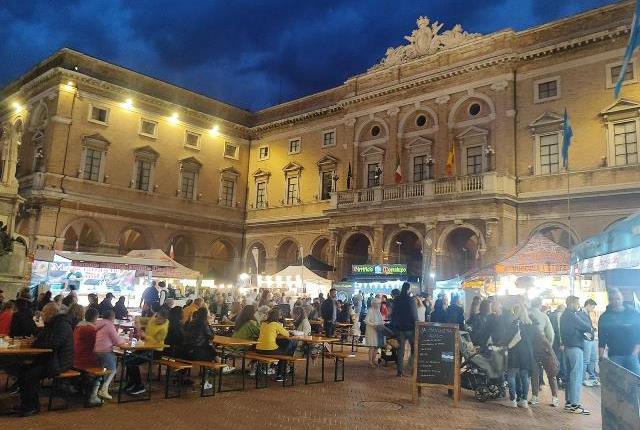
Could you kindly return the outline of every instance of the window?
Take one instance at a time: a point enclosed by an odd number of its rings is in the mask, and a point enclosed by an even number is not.
[[[85,162],[83,174],[83,179],[94,181],[99,181],[100,175],[100,171],[102,159],[103,152],[95,149],[87,148],[85,150]]]
[[[267,146],[263,146],[259,148],[259,160],[267,160],[269,157],[269,147]]]
[[[92,122],[99,123],[105,125],[108,123],[109,109],[95,106],[90,106],[89,119]]]
[[[431,179],[430,164],[429,165],[430,157],[427,155],[420,155],[413,158],[413,181],[418,182],[426,180]]]
[[[606,65],[606,88],[613,88],[617,82],[619,78],[622,68],[622,64],[618,63]],[[624,84],[632,83],[637,81],[635,62],[630,62],[626,68],[623,83]]]
[[[470,175],[474,174],[478,174],[482,173],[482,146],[475,146],[467,148],[467,165],[466,174]]]
[[[480,113],[481,109],[481,108],[480,104],[476,103],[474,103],[469,106],[469,114],[472,116],[476,116]]]
[[[380,134],[381,130],[379,126],[378,125],[374,125],[371,129],[371,131],[370,132],[373,137],[377,137]]]
[[[554,77],[547,77],[543,79],[538,80],[533,83],[534,97],[534,103],[540,103],[558,99],[560,96],[560,76]]]
[[[143,119],[141,119],[140,125],[139,134],[149,137],[153,137],[153,138],[157,137],[157,122],[149,120]]]
[[[139,190],[144,191],[150,191],[150,182],[152,167],[152,163],[148,161],[142,160],[136,160],[136,167],[134,183],[134,187]]]
[[[225,141],[224,156],[226,158],[238,159],[238,146],[235,145]]]
[[[425,115],[419,115],[416,119],[416,124],[418,127],[422,127],[426,125],[427,121],[427,119]]]
[[[289,141],[288,146],[288,154],[296,154],[300,152],[301,146],[301,140],[299,139],[293,139]]]
[[[265,181],[261,181],[256,183],[256,208],[265,208],[267,204],[266,194],[267,186],[267,182]]]
[[[331,171],[321,172],[321,200],[326,200],[330,199],[333,188],[333,178],[334,172]]]
[[[635,164],[638,162],[637,149],[637,141],[636,122],[634,121],[620,123],[614,124],[614,138],[615,160],[615,165],[622,165]]]
[[[324,147],[328,147],[333,146],[336,144],[336,132],[334,131],[328,131],[323,133],[323,142],[322,146]]]
[[[553,134],[540,136],[540,174],[547,174],[558,173],[560,165],[559,148],[559,136],[558,132]]]
[[[183,171],[181,174],[181,181],[180,196],[186,199],[193,200],[195,197],[196,173],[189,171]]]
[[[292,176],[287,178],[286,204],[289,205],[297,204],[299,199],[299,176]]]
[[[228,207],[234,207],[234,202],[235,180],[228,178],[222,178],[222,189],[220,201],[221,205]]]
[[[380,174],[379,171],[379,163],[369,163],[367,166],[367,187],[369,188],[374,187],[379,185]]]
[[[186,130],[185,139],[185,146],[190,148],[199,149],[200,147],[200,134],[195,133],[187,131]]]

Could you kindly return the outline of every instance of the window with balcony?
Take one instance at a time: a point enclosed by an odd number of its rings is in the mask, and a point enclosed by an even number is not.
[[[483,171],[483,146],[474,146],[466,148],[466,174],[470,175],[481,174]]]
[[[426,180],[432,179],[431,170],[431,163],[432,165],[431,157],[427,155],[421,155],[413,157],[413,182],[420,182]]]
[[[557,133],[552,133],[554,134],[544,135],[539,137],[539,164],[540,168],[539,170],[540,174],[549,174],[558,173],[560,170],[560,150],[559,139],[560,135]]]
[[[330,171],[321,172],[321,200],[326,200],[330,199],[333,188],[333,180],[334,172]]]
[[[380,178],[381,172],[379,163],[368,163],[367,166],[367,188],[375,187],[380,185]]]
[[[106,139],[99,134],[92,135],[83,137],[82,142],[82,148],[80,166],[78,173],[78,177],[82,179],[98,182],[104,182],[106,158],[107,151],[110,144]]]

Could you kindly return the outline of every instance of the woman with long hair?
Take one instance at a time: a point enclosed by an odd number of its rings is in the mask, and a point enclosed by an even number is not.
[[[260,333],[258,339],[258,343],[256,346],[256,353],[267,355],[287,355],[292,356],[295,351],[298,343],[289,339],[289,333],[282,325],[279,321],[280,319],[280,313],[278,308],[274,307],[269,313],[266,321],[263,321],[260,326]],[[279,359],[276,380],[282,382],[285,377],[285,372],[286,362]]]
[[[507,345],[508,349],[508,369],[507,374],[509,389],[509,400],[505,401],[505,406],[514,407],[528,408],[529,377],[532,371],[533,366],[537,365],[534,358],[533,347],[534,330],[535,330],[526,308],[523,304],[519,303],[513,306],[513,311],[514,320],[508,337],[509,341]]]
[[[371,367],[377,367],[376,358],[378,348],[384,347],[384,337],[383,333],[384,323],[384,319],[380,310],[382,302],[380,298],[376,298],[371,301],[371,306],[368,310],[366,317],[364,321],[366,326],[365,335],[365,340],[366,344],[369,348],[369,363]]]

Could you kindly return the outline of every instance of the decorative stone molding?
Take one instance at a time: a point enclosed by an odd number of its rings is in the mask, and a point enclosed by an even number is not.
[[[55,115],[51,117],[51,121],[57,123],[65,124],[68,125],[72,123],[72,122],[71,118],[64,117]]]
[[[355,124],[356,123],[356,119],[354,118],[348,118],[344,123],[345,126],[349,127],[353,127]]]
[[[437,97],[435,100],[436,104],[440,105],[445,104],[449,101],[451,97],[449,95],[445,95],[443,96]]]
[[[508,82],[506,80],[502,80],[494,83],[490,85],[491,90],[498,92],[505,90],[508,86]]]
[[[387,115],[390,116],[395,116],[399,114],[400,110],[401,109],[397,107],[393,107],[387,110]]]
[[[461,25],[457,24],[450,30],[447,30],[442,33],[440,31],[444,25],[437,21],[430,23],[430,18],[421,16],[416,20],[417,29],[413,30],[411,35],[403,37],[409,42],[409,44],[387,49],[385,56],[380,62],[369,69],[369,71],[382,69],[408,62],[414,59],[433,54],[439,51],[455,47],[481,35],[477,33],[469,33],[463,30]]]

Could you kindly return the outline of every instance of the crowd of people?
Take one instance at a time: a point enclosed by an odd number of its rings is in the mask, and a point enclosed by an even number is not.
[[[164,286],[154,283],[143,292],[141,303],[142,315],[135,318],[134,328],[126,338],[119,334],[117,321],[128,317],[128,311],[122,297],[113,305],[114,296],[109,292],[101,302],[96,294],[90,294],[88,307],[79,305],[75,291],[52,298],[50,293],[43,293],[33,300],[28,289],[22,290],[14,300],[6,301],[0,293],[0,337],[27,338],[33,347],[52,349],[52,354],[38,356],[31,362],[5,366],[15,378],[11,391],[20,394],[20,414],[29,415],[39,412],[38,388],[40,380],[70,369],[106,368],[110,373],[102,380],[89,380],[82,384],[91,405],[99,405],[112,398],[108,390],[118,367],[113,347],[122,347],[136,339],[154,347],[156,356],[167,355],[178,359],[220,361],[212,344],[212,319],[233,326],[233,337],[257,342],[256,352],[269,355],[319,354],[291,338],[291,334],[304,335],[321,332],[330,337],[337,334],[337,327],[345,327],[358,343],[368,347],[369,366],[378,367],[381,355],[393,339],[396,351],[396,375],[401,377],[412,372],[415,325],[421,321],[455,324],[468,333],[473,344],[479,351],[490,348],[500,348],[506,352],[506,368],[501,382],[505,406],[527,408],[540,402],[539,394],[545,373],[552,397],[551,406],[560,406],[560,389],[565,388],[565,411],[588,416],[581,402],[582,387],[598,385],[598,358],[607,355],[611,360],[635,373],[640,374],[640,314],[624,304],[621,291],[609,289],[609,305],[597,322],[592,316],[596,303],[589,299],[581,305],[577,297],[568,297],[565,304],[553,310],[546,308],[540,299],[529,301],[521,298],[508,306],[496,297],[472,299],[467,316],[459,296],[440,294],[434,302],[431,296],[412,295],[410,284],[405,283],[388,297],[380,294],[366,297],[359,291],[349,300],[338,300],[336,289],[330,289],[327,298],[289,297],[266,290],[252,290],[242,296],[231,293],[216,293],[189,299],[183,307],[177,306],[174,298],[160,295]],[[125,392],[134,397],[146,392],[139,367],[145,360],[132,360],[127,363]],[[273,371],[278,382],[287,376],[286,361],[281,361]],[[410,350],[409,360],[405,360],[407,342]],[[205,389],[212,388],[211,381],[205,381]],[[36,323],[40,318],[44,326],[39,329]]]

